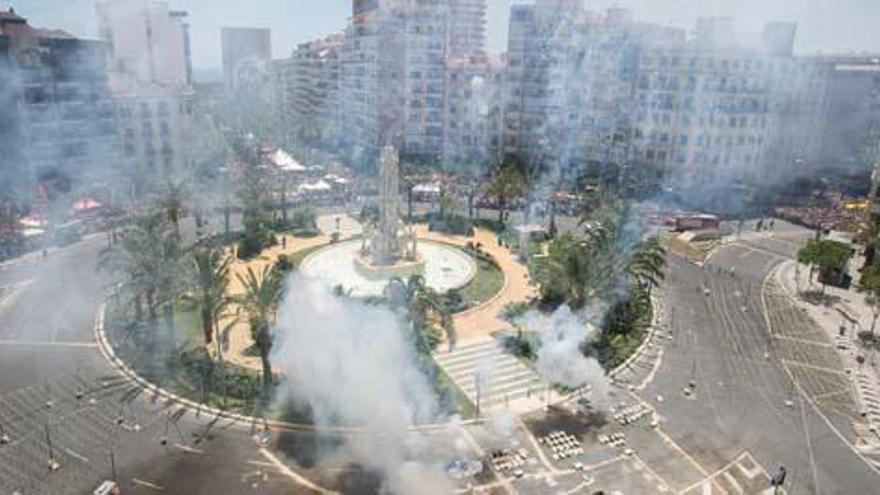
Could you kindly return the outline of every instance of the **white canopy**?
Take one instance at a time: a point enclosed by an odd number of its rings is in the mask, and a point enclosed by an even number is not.
[[[280,148],[271,156],[272,163],[284,171],[293,172],[303,172],[307,170],[307,168],[294,159],[289,153]]]
[[[327,191],[331,190],[331,186],[323,180],[320,180],[313,184],[305,183],[301,184],[298,188],[298,192],[314,192]]]
[[[433,183],[428,183],[424,184],[419,184],[413,187],[413,193],[418,193],[439,194],[441,189],[439,184]]]

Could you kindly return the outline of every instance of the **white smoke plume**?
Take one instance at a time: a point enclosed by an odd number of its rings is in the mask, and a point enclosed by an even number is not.
[[[590,321],[586,312],[575,313],[567,306],[562,306],[549,316],[532,310],[521,318],[520,324],[537,332],[540,344],[536,350],[537,355],[536,368],[541,376],[552,383],[570,388],[591,387],[593,403],[600,405],[607,402],[610,381],[605,371],[595,358],[585,356],[581,347],[584,341],[600,330]],[[597,313],[604,315],[604,311]]]
[[[273,360],[285,378],[282,394],[309,405],[316,423],[321,426],[361,426],[370,433],[350,437],[344,453],[353,461],[383,474],[387,490],[393,493],[420,494],[448,493],[448,480],[441,466],[431,459],[438,449],[453,451],[451,435],[441,441],[409,431],[410,426],[447,419],[440,410],[434,389],[418,364],[413,345],[407,336],[399,318],[388,309],[345,298],[331,296],[331,289],[321,282],[293,276],[288,282],[286,294],[278,313],[277,340]]]

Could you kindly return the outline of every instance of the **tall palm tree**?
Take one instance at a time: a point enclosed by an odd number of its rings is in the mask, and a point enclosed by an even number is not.
[[[253,338],[259,350],[262,363],[263,386],[264,396],[268,397],[272,382],[272,373],[269,358],[273,344],[273,337],[271,333],[271,326],[272,320],[275,316],[283,291],[283,277],[280,272],[267,264],[258,275],[250,266],[244,275],[237,273],[236,277],[245,289],[238,299],[247,315]]]
[[[221,249],[200,247],[192,251],[191,260],[194,273],[198,299],[200,303],[200,314],[205,345],[211,345],[216,331],[217,322],[216,315],[223,314],[230,303],[230,299],[227,295],[227,290],[229,283],[229,275],[232,258],[225,255]]]
[[[626,270],[628,275],[638,281],[647,291],[649,296],[652,289],[665,279],[665,269],[667,265],[666,254],[666,250],[660,243],[658,237],[654,236],[637,243],[633,249]]]
[[[149,324],[154,327],[157,320],[157,310],[160,306],[159,295],[168,271],[165,265],[167,249],[170,243],[168,224],[162,215],[148,215],[136,218],[120,235],[120,242],[102,252],[99,264],[101,268],[123,273],[122,288],[132,296],[136,320],[142,320],[145,306]]]

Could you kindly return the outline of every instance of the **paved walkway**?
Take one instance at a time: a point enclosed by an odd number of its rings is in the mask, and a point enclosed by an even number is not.
[[[312,238],[298,238],[291,236],[279,236],[279,244],[266,250],[258,257],[252,260],[246,261],[235,259],[230,268],[230,276],[229,289],[231,295],[240,295],[244,290],[236,274],[244,275],[250,266],[257,274],[267,265],[275,263],[280,254],[290,254],[317,246],[330,244],[330,235],[326,232],[333,232],[335,228],[335,218],[340,218],[340,232],[342,240],[361,234],[361,228],[359,224],[346,215],[325,215],[317,218],[317,224],[323,234]],[[259,356],[246,355],[246,351],[254,344],[250,334],[250,329],[244,315],[230,330],[228,336],[228,345],[226,349],[224,358],[229,362],[237,365],[256,370],[262,369]],[[229,320],[219,322],[222,329]],[[286,245],[282,248],[282,238],[286,239]],[[231,312],[236,312],[234,307]]]

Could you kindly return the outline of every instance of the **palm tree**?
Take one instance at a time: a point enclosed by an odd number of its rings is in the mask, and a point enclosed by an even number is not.
[[[630,259],[626,269],[627,274],[639,282],[647,291],[649,296],[652,289],[665,279],[665,268],[667,264],[665,248],[661,245],[658,237],[653,236],[636,244],[632,251]]]
[[[450,351],[454,348],[457,341],[457,335],[451,314],[441,301],[438,293],[426,285],[424,277],[420,275],[412,275],[406,283],[398,277],[394,277],[389,281],[384,290],[384,295],[393,307],[400,307],[404,308],[411,328],[414,333],[416,350],[421,354],[428,355],[433,351],[439,342],[439,338],[430,322],[432,312],[440,321],[440,325],[445,334]]]
[[[205,345],[210,345],[217,331],[216,326],[217,322],[216,315],[224,313],[229,305],[231,299],[226,295],[229,282],[229,273],[232,259],[224,254],[222,250],[215,248],[208,248],[200,247],[193,251],[191,257],[195,278],[198,299],[201,307],[200,314]]]
[[[136,320],[142,320],[145,304],[149,323],[154,328],[157,318],[156,311],[159,307],[158,296],[166,276],[165,254],[169,241],[168,225],[164,217],[159,215],[148,215],[135,219],[120,235],[121,241],[101,253],[99,264],[100,268],[121,272],[125,275],[121,286],[132,296]]]
[[[180,221],[183,213],[185,202],[189,193],[183,183],[168,181],[160,193],[157,199],[158,206],[164,211],[168,221],[172,224],[175,234],[180,237]]]
[[[283,290],[283,278],[280,272],[267,264],[258,275],[250,266],[244,276],[237,272],[236,277],[245,289],[238,299],[247,315],[253,338],[259,350],[262,363],[263,389],[265,398],[267,398],[272,384],[272,373],[269,358],[273,343],[270,326],[278,307]]]

